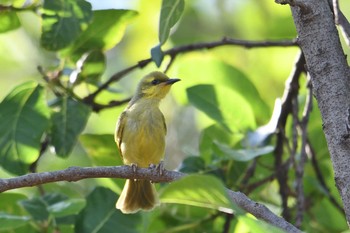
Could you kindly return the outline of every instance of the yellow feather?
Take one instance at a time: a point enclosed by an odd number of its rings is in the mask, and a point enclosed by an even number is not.
[[[141,80],[134,96],[127,107],[118,119],[115,135],[116,142],[125,164],[129,165],[133,164],[139,167],[149,167],[150,164],[159,164],[164,157],[165,143],[166,127],[163,115],[159,109],[160,100],[164,98],[169,91],[172,84],[180,80],[178,79],[170,79],[164,74],[160,72],[152,72]],[[121,195],[117,202],[116,207],[124,213],[134,213],[141,209],[145,210],[149,210],[158,204],[158,198],[153,184],[145,180],[127,180]]]

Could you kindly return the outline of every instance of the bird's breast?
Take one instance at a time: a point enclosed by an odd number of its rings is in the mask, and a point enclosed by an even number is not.
[[[165,135],[166,133],[163,115],[158,108],[149,108],[142,111],[131,109],[127,114],[127,118],[125,125],[121,147],[121,149],[125,164],[136,164],[140,167],[147,167],[151,164],[158,164],[164,155],[165,143]]]

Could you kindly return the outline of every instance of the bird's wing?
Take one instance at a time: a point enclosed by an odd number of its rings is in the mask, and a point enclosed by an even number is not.
[[[123,136],[124,129],[126,122],[126,114],[125,110],[120,116],[117,123],[116,127],[115,136],[115,141],[119,150],[121,156],[123,157],[121,149],[122,140]]]
[[[163,121],[165,136],[167,133],[167,128],[164,116],[165,115],[161,114],[162,116],[162,121]]]

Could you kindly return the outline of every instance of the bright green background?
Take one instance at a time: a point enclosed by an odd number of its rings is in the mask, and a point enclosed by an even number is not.
[[[49,148],[38,161],[37,172],[62,169],[72,166],[95,166],[118,165],[122,163],[113,139],[115,123],[124,106],[107,109],[97,113],[65,93],[73,88],[76,97],[83,98],[115,73],[151,56],[155,60],[143,69],[137,69],[99,95],[96,100],[105,104],[112,100],[121,100],[131,96],[139,79],[148,72],[159,69],[164,70],[169,60],[161,51],[185,44],[216,41],[224,37],[251,40],[280,40],[296,38],[296,33],[289,7],[275,4],[273,0],[217,1],[195,0],[165,0],[163,11],[161,1],[134,0],[127,4],[129,10],[124,10],[114,2],[106,9],[97,9],[102,3],[92,5],[82,0],[45,1],[42,6],[39,1],[30,1],[25,7],[22,0],[0,0],[1,5],[18,7],[0,12],[0,115],[0,177],[9,177],[27,173],[30,166],[37,158],[44,135],[50,136]],[[167,75],[183,80],[173,86],[171,93],[161,104],[168,126],[165,167],[195,174],[173,183],[157,185],[162,205],[151,212],[143,212],[133,215],[123,215],[113,207],[125,181],[113,179],[93,179],[70,183],[63,182],[45,185],[40,188],[25,188],[0,194],[0,232],[52,232],[56,228],[63,232],[113,232],[118,229],[123,232],[223,232],[228,213],[234,213],[228,232],[280,232],[275,228],[256,219],[236,207],[225,193],[225,187],[239,192],[247,168],[257,159],[257,169],[250,182],[257,182],[273,173],[274,135],[255,148],[243,146],[248,133],[269,122],[276,99],[282,96],[286,82],[299,51],[296,47],[253,48],[245,49],[238,46],[224,46],[214,49],[178,54]],[[302,229],[308,232],[344,232],[347,228],[343,213],[334,207],[320,184],[310,163],[305,165],[304,185],[307,202]],[[315,100],[308,132],[326,183],[337,202],[341,202],[334,183],[332,168],[322,130],[322,124]],[[252,191],[248,196],[266,205],[279,216],[282,210],[277,181],[273,180]],[[60,71],[65,89],[45,82],[36,66],[42,66],[50,78]],[[76,63],[86,51],[91,51],[74,83],[68,84],[69,76],[77,68]],[[299,101],[301,110],[305,101],[305,77],[301,77]],[[290,168],[288,184],[294,192],[295,172]],[[296,199],[291,195],[288,203],[294,220]],[[292,123],[289,118],[285,135],[291,136]],[[52,93],[52,88],[64,95],[59,99]],[[284,158],[290,157],[286,151]]]

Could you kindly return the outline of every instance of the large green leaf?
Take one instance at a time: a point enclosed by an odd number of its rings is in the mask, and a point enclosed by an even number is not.
[[[72,150],[75,145],[79,135],[84,129],[91,112],[91,110],[88,106],[84,104],[67,97],[60,98],[59,110],[52,114],[52,122],[51,135],[52,139],[51,142],[55,149],[57,155],[63,157],[67,157]]]
[[[42,30],[41,43],[43,47],[49,50],[59,50],[64,48],[71,44],[86,28],[92,17],[92,13],[91,4],[83,0],[56,0],[54,1],[44,1],[42,19]]]
[[[88,27],[78,38],[74,43],[69,50],[69,53],[74,53],[78,58],[84,53],[93,50],[107,50],[113,48],[122,38],[126,26],[129,21],[136,16],[137,12],[130,10],[117,10],[112,9],[108,10],[98,10],[93,12],[93,19],[91,23]]]
[[[170,33],[171,28],[174,26],[179,19],[182,14],[183,13],[185,4],[184,0],[163,0],[161,10],[159,24],[159,39],[160,45],[164,44],[168,38]]]
[[[54,205],[68,199],[67,197],[61,194],[54,193],[44,194],[46,195],[39,197],[35,197],[31,199],[27,200],[23,200],[19,202],[32,217],[35,220],[39,221],[43,221],[48,220],[50,214],[49,210],[50,206]]]
[[[51,205],[47,208],[48,212],[57,217],[67,216],[79,213],[81,209],[85,206],[85,202],[86,203],[84,199],[66,199],[68,200],[63,200],[52,205]]]
[[[16,228],[20,227],[29,223],[30,217],[26,216],[20,216],[12,215],[0,212],[0,231],[9,230],[13,230]]]
[[[6,193],[1,193],[0,196],[0,201],[1,199],[0,206],[0,210],[8,213],[15,214],[20,214],[22,211],[21,207],[18,204],[19,201],[27,198],[24,194],[8,192]]]
[[[0,162],[2,167],[8,171],[17,174],[23,174],[27,172],[28,165],[34,162],[39,155],[41,137],[49,125],[49,119],[50,111],[46,104],[43,87],[34,82],[28,82],[19,86],[18,86],[8,94],[0,104]]]
[[[86,207],[79,213],[75,226],[75,232],[80,233],[80,232],[107,233],[123,232],[124,233],[135,233],[139,232],[138,227],[141,221],[140,215],[136,214],[130,215],[125,215],[115,208],[115,204],[117,200],[117,196],[114,192],[107,188],[97,187],[88,195]]]
[[[185,55],[175,63],[173,68],[168,75],[177,77],[182,79],[181,86],[184,88],[188,88],[200,84],[212,84],[216,86],[224,86],[236,91],[238,93],[247,101],[252,108],[257,119],[262,118],[268,120],[270,116],[269,109],[267,105],[262,99],[254,83],[249,79],[250,78],[237,68],[218,59],[212,56],[208,53],[205,54],[202,53],[198,54],[191,54]],[[187,102],[186,93],[178,91],[172,91],[179,102],[186,104]]]
[[[17,12],[6,10],[1,10],[0,13],[0,33],[2,33],[19,28],[21,25],[18,17],[16,13]]]
[[[247,101],[239,94],[235,91],[231,89],[222,86],[206,85],[197,85],[187,89],[187,93],[189,101],[197,108],[203,112],[208,116],[214,120],[219,124],[225,129],[231,132],[239,131],[240,130],[250,128],[255,128],[255,123],[254,114],[252,109]]]
[[[206,175],[189,175],[177,181],[173,182],[165,187],[160,194],[160,200],[164,203],[170,203],[191,205],[200,207],[216,209],[228,213],[232,213],[235,211],[240,211],[236,206],[231,200],[228,195],[226,189],[221,181],[214,177]]]
[[[242,134],[236,133],[232,133],[228,132],[220,127],[218,126],[220,125],[216,124],[208,127],[203,130],[202,131],[200,137],[199,146],[200,156],[205,160],[208,165],[212,162],[213,148],[214,144],[216,143],[220,143],[228,145],[233,146],[243,138],[245,136]]]
[[[116,144],[114,140],[114,136],[111,134],[96,135],[94,134],[84,134],[79,137],[79,140],[85,150],[92,159],[94,164],[100,166],[117,166],[123,164],[122,159]]]
[[[274,151],[274,146],[269,145],[262,147],[255,148],[249,149],[233,149],[227,145],[218,143],[214,143],[217,152],[224,155],[222,159],[232,159],[236,161],[239,161],[244,162],[249,161],[259,156],[268,154]]]

